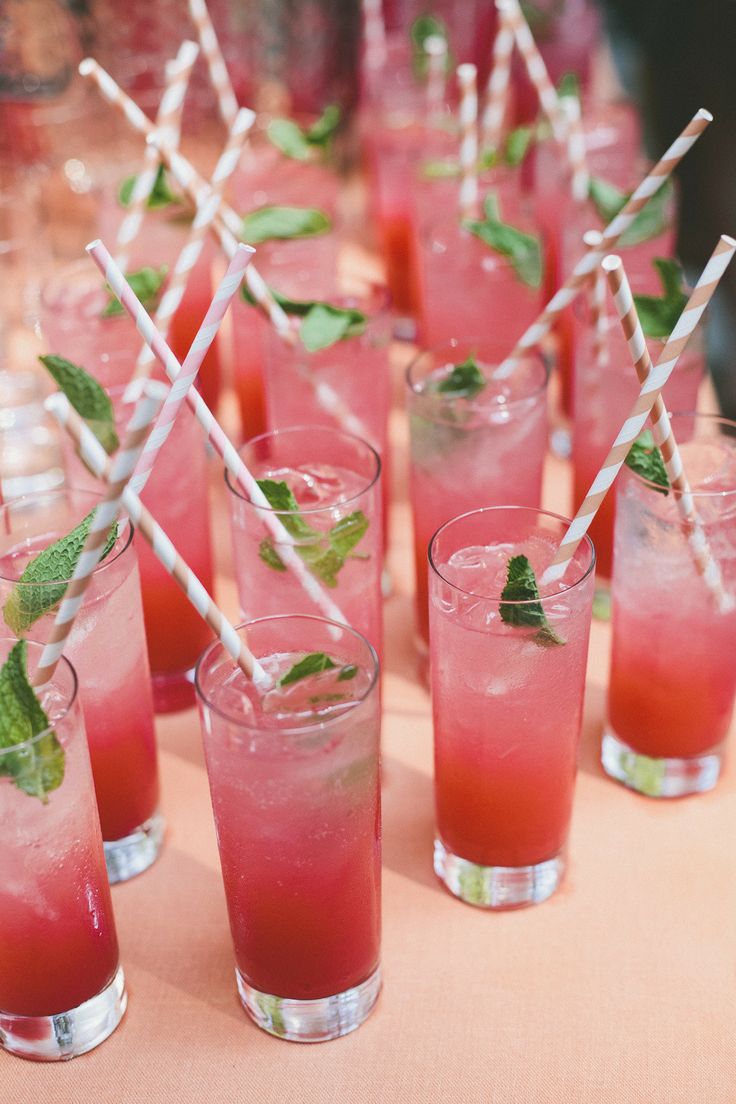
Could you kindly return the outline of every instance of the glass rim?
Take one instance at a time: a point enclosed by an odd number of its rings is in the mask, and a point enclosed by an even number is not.
[[[26,501],[71,493],[78,495],[89,495],[97,499],[97,505],[102,499],[102,495],[96,492],[69,487],[54,490],[40,491],[20,496],[0,505],[0,520],[6,516],[5,511],[11,510],[19,503]],[[113,555],[112,552],[97,564],[92,573],[94,576],[109,568],[118,561],[131,545],[134,536],[135,528],[131,520],[126,514],[116,519],[116,523],[124,522],[127,527],[127,535],[121,547]],[[71,583],[71,578],[50,580],[45,582],[25,582],[20,579],[6,575],[0,568],[0,582],[22,587],[48,587]],[[45,551],[45,547],[35,554]],[[115,542],[120,539],[120,532]]]
[[[712,425],[723,425],[731,427],[734,431],[733,438],[736,447],[736,421],[725,417],[718,413],[691,411],[668,411],[669,419],[689,419]],[[700,490],[690,487],[689,492],[695,500],[703,501],[720,499],[725,500],[736,495],[736,477],[732,489],[720,490]],[[629,467],[628,474],[638,483],[645,487],[661,492],[663,486],[644,477]],[[675,500],[682,497],[683,492],[670,486],[669,491]],[[732,436],[724,434],[725,438]],[[686,441],[682,445],[690,443]]]
[[[355,502],[377,485],[382,471],[382,460],[376,449],[366,440],[348,431],[334,427],[306,423],[300,425],[288,426],[281,429],[267,431],[250,438],[239,447],[238,454],[243,460],[243,451],[258,442],[297,432],[314,434],[318,430],[359,444],[371,454],[376,466],[374,474],[363,488],[333,504],[299,510],[300,516],[314,516]],[[229,470],[225,466],[224,477],[227,488],[234,497],[245,503],[254,510],[266,514],[281,516],[289,515],[291,511],[277,510],[270,506],[265,507],[257,505],[237,488]]]
[[[467,590],[444,576],[433,558],[432,551],[436,540],[442,531],[454,524],[471,516],[500,511],[514,511],[544,516],[562,522],[566,527],[570,525],[572,520],[555,512],[533,507],[510,505],[498,505],[477,508],[456,516],[439,526],[430,539],[428,547],[428,561],[432,570],[442,582],[451,587],[458,593],[486,601],[497,602],[522,607],[537,603],[542,603],[557,599],[581,586],[594,571],[597,557],[595,547],[588,533],[584,535],[580,543],[588,547],[590,554],[590,562],[581,575],[573,582],[550,594],[544,595],[537,599],[502,599],[501,594],[489,595]]]
[[[303,614],[275,614],[238,623],[234,627],[237,633],[244,632],[256,625],[279,621],[287,622],[308,621],[335,627],[357,639],[367,648],[372,664],[371,678],[363,694],[352,702],[353,706],[362,705],[369,697],[377,685],[380,674],[380,660],[374,647],[362,633],[348,625],[315,615]],[[218,649],[227,657],[227,652],[220,640],[214,640],[205,649],[197,660],[194,671],[194,687],[198,699],[208,710],[227,721],[249,731],[264,732],[263,726],[245,720],[213,704],[202,686],[203,668]],[[278,727],[272,730],[282,736],[303,736],[315,731],[323,731],[339,723],[353,709],[347,709],[332,717],[328,716],[298,726]]]
[[[62,712],[42,731],[22,742],[5,747],[0,747],[0,763],[4,755],[11,753],[16,753],[20,750],[29,748],[48,735],[53,734],[58,725],[68,717],[77,699],[79,690],[79,680],[75,669],[67,658],[62,653],[57,663],[67,668],[71,676],[71,690]],[[31,645],[43,652],[45,645],[40,642],[26,639],[26,644]],[[13,646],[18,643],[17,639],[9,637],[0,637],[0,643],[9,643]]]
[[[444,350],[450,351],[454,342],[462,342],[463,346],[472,346],[475,340],[479,345],[488,338],[466,339],[453,338],[448,341],[420,349],[405,368],[405,381],[408,391],[415,397],[436,400],[441,409],[458,402],[463,403],[465,409],[471,410],[486,411],[495,407],[511,409],[532,401],[546,393],[551,375],[551,367],[539,349],[531,349],[518,359],[519,363],[528,361],[542,368],[542,382],[528,393],[503,402],[478,402],[476,398],[468,399],[458,396],[446,395],[421,389],[417,380],[411,377],[424,357],[440,354]],[[501,362],[493,367],[498,368]]]

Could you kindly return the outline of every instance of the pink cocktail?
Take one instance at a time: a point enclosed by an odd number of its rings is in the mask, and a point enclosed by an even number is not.
[[[83,260],[64,267],[47,280],[42,289],[40,304],[40,321],[47,353],[64,357],[80,365],[92,373],[105,356],[126,356],[129,362],[128,378],[132,373],[141,345],[141,339],[133,322],[124,313],[107,318],[104,313],[111,299],[99,274],[90,260]]]
[[[65,651],[77,671],[110,881],[123,881],[147,868],[157,857],[162,846],[164,822],[158,810],[159,790],[151,688],[143,625],[138,568],[130,523],[122,522],[115,545],[94,572]],[[48,640],[58,603],[69,580],[69,560],[60,558],[55,583],[38,584],[22,579],[24,571],[40,552],[68,533],[98,504],[99,497],[89,492],[60,491],[22,497],[0,509],[0,602],[5,623],[16,633],[38,640]]]
[[[197,685],[209,779],[236,963],[236,977],[242,1004],[258,1025],[275,1035],[297,1041],[318,1041],[336,1037],[357,1028],[369,1014],[379,991],[380,897],[380,841],[378,660],[369,643],[352,630],[318,618],[290,615],[253,621],[239,630],[276,685],[262,698],[216,643],[205,652],[197,667]],[[322,656],[321,672],[296,679],[288,674],[308,654]]]
[[[681,523],[676,491],[665,493],[627,468],[621,474],[617,498],[613,584],[613,640],[607,722],[603,740],[602,763],[608,774],[633,789],[652,797],[674,797],[711,789],[718,780],[736,693],[736,446],[735,424],[706,415],[673,415],[672,426],[681,446],[682,459],[710,553],[720,568],[726,598],[719,603],[698,570]]]
[[[581,544],[563,581],[541,588],[539,601],[502,599],[510,557],[526,556],[539,582],[568,524],[564,519],[535,510],[503,507],[464,514],[441,528],[431,544],[430,621],[431,675],[434,726],[436,815],[435,872],[451,893],[471,904],[493,908],[514,907],[547,899],[562,879],[575,780],[593,592],[594,552],[588,538]]]
[[[494,374],[507,351],[491,340],[462,340],[420,353],[407,370],[407,403],[410,422],[411,461],[410,476],[415,555],[417,628],[425,646],[428,640],[427,550],[434,532],[453,517],[484,506],[512,503],[536,508],[540,505],[542,474],[547,438],[547,371],[540,358],[532,357],[519,361],[510,377],[500,378]],[[451,382],[453,367],[472,359],[478,368],[477,391],[469,396],[447,388]]]
[[[13,1054],[38,1060],[65,1060],[92,1049],[109,1036],[122,1018],[127,1002],[106,871],[76,676],[69,662],[62,658],[50,682],[38,695],[49,720],[49,728],[21,744],[0,748],[0,817],[3,827],[2,877],[0,881],[0,1045]],[[29,673],[34,671],[41,656],[41,644],[27,644]],[[0,665],[5,664],[15,640],[0,640]],[[15,783],[25,763],[25,789]]]

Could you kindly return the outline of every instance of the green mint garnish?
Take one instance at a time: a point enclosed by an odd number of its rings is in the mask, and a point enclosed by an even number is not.
[[[569,71],[563,74],[557,86],[557,92],[558,98],[575,98],[580,100],[581,96],[580,82],[578,76],[573,72]]]
[[[504,165],[510,168],[518,167],[523,161],[532,145],[537,139],[537,130],[533,127],[521,126],[509,133],[500,155],[495,149],[487,149],[480,152],[477,164],[477,172],[482,173],[499,165]],[[462,173],[457,159],[448,158],[443,160],[429,161],[423,163],[420,172],[423,179],[431,180],[446,179],[458,179]]]
[[[85,543],[94,514],[92,510],[71,532],[50,545],[29,561],[6,601],[3,611],[4,621],[17,636],[25,633],[36,621],[60,602],[64,595],[68,581],[72,577]],[[101,559],[105,558],[112,549],[117,538],[117,524],[114,524],[109,533]]]
[[[542,260],[541,247],[539,239],[501,221],[500,210],[497,198],[493,193],[488,193],[484,201],[484,220],[465,219],[462,224],[464,228],[477,237],[493,250],[503,256],[508,257],[517,276],[526,285],[533,288],[540,288],[542,278]]]
[[[266,479],[257,482],[273,510],[278,512],[282,523],[291,536],[302,543],[296,545],[296,551],[314,575],[330,588],[337,587],[339,573],[348,557],[355,558],[360,554],[353,552],[369,528],[369,520],[362,511],[356,511],[342,518],[326,533],[314,529],[302,516],[293,493],[285,482]],[[286,568],[270,538],[265,538],[259,545],[259,555],[262,561],[275,570],[282,571]]]
[[[645,335],[655,338],[668,338],[680,317],[688,301],[688,297],[684,289],[684,278],[681,266],[675,259],[655,258],[653,263],[657,270],[663,291],[663,297],[644,295],[634,295],[634,300]]]
[[[98,382],[83,368],[61,357],[50,355],[38,357],[49,372],[74,409],[86,422],[108,454],[112,453],[118,448],[120,443],[115,429],[113,409],[110,398]]]
[[[22,640],[15,644],[0,672],[0,749],[8,749],[25,743],[49,728],[49,721],[28,679],[26,660],[27,644]],[[47,803],[49,793],[60,786],[64,776],[64,751],[53,732],[47,732],[44,736],[25,747],[20,747],[16,752],[6,751],[0,757],[0,774],[11,778],[16,786],[27,794],[38,798]]]
[[[170,185],[164,165],[159,165],[153,186],[147,202],[147,209],[152,210],[157,210],[174,204],[183,206],[186,202],[182,196],[174,192]],[[122,181],[118,193],[118,200],[121,206],[128,207],[130,204],[137,177],[131,176]]]
[[[311,300],[294,300],[270,288],[271,293],[276,301],[288,315],[302,318],[299,334],[304,347],[310,352],[317,352],[329,347],[338,341],[360,335],[366,331],[367,319],[363,312],[350,308],[339,308],[323,302]],[[251,305],[256,306],[256,301],[244,282],[241,291],[242,298]]]
[[[522,554],[509,558],[507,569],[507,581],[502,592],[499,610],[502,622],[513,625],[537,627],[534,640],[542,646],[561,645],[566,643],[553,629],[546,617],[541,601],[535,574],[527,557]]]
[[[448,35],[446,26],[442,20],[430,14],[423,14],[416,18],[410,28],[410,38],[412,50],[412,66],[415,77],[419,80],[425,80],[428,73],[428,56],[426,48],[427,39],[434,36],[442,39],[448,44]],[[445,55],[445,71],[449,72],[455,67],[448,48]]]
[[[470,356],[466,361],[453,367],[451,372],[437,385],[436,392],[459,398],[472,399],[484,389],[487,383],[474,358]]]
[[[271,240],[287,240],[324,234],[331,229],[331,221],[323,212],[315,208],[283,206],[265,206],[251,212],[243,217],[241,225],[241,240],[254,245]]]
[[[449,160],[430,161],[424,162],[421,168],[421,176],[425,179],[452,179],[460,177],[460,166],[457,160],[447,159]]]
[[[519,126],[510,132],[506,140],[503,158],[506,165],[510,167],[517,167],[522,163],[536,138],[535,128],[527,126]]]
[[[330,104],[325,107],[320,117],[306,131],[307,140],[310,145],[323,148],[329,146],[338,128],[341,118],[341,107],[336,104]]]
[[[625,462],[628,467],[641,477],[654,485],[653,489],[664,495],[668,495],[670,484],[662,454],[656,445],[651,431],[646,430],[633,443],[626,457]]]
[[[342,667],[337,677],[337,681],[339,682],[352,680],[358,674],[358,667],[354,664],[349,664]]]
[[[554,29],[554,20],[562,12],[562,5],[559,0],[555,0],[549,8],[541,8],[528,0],[521,0],[521,9],[525,19],[536,41],[545,41],[549,39]]]
[[[353,679],[359,670],[355,664],[346,665],[338,669],[338,665],[324,652],[308,654],[299,661],[283,676],[279,680],[277,686],[283,687],[315,674],[330,670],[338,670],[337,681],[347,681]],[[344,700],[344,695],[329,695],[311,698],[311,702]]]
[[[341,113],[339,106],[333,104],[326,107],[321,115],[311,127],[304,129],[292,120],[285,118],[276,118],[269,123],[266,133],[271,143],[286,156],[299,161],[311,161],[321,152],[328,154],[336,131],[340,123]]]
[[[169,268],[164,265],[157,269],[149,266],[128,274],[126,280],[142,304],[149,309],[156,306],[159,293],[165,280]],[[115,296],[111,294],[109,301],[101,315],[106,318],[119,316],[126,312]]]
[[[620,239],[618,245],[622,247],[632,246],[654,238],[663,233],[668,226],[667,211],[672,192],[672,183],[667,180],[646,204]],[[604,224],[608,225],[624,206],[630,197],[629,194],[621,191],[613,185],[599,178],[591,177],[589,188],[589,196],[596,211]]]

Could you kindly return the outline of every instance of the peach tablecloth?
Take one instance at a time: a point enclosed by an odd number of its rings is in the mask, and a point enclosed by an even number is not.
[[[64,1066],[39,1066],[0,1053],[0,1098],[8,1104],[165,1104],[281,1104],[378,1104],[733,1104],[736,1099],[736,771],[729,766],[715,793],[662,804],[635,795],[605,779],[597,762],[610,632],[602,624],[593,627],[587,702],[567,877],[561,892],[542,906],[496,915],[463,905],[442,891],[431,870],[433,822],[429,701],[417,680],[411,636],[408,511],[402,503],[393,511],[394,592],[386,605],[388,649],[385,676],[385,723],[383,992],[371,1019],[351,1036],[323,1045],[301,1046],[269,1037],[249,1023],[237,1002],[228,925],[195,711],[159,720],[164,809],[169,825],[164,854],[148,873],[112,890],[131,1002],[123,1024],[101,1048]],[[565,510],[566,475],[561,464],[550,466],[546,504]],[[225,581],[222,601],[234,610],[233,587]],[[218,526],[224,554],[228,535]]]

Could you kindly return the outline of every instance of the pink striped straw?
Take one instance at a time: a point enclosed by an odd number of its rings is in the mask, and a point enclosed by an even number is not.
[[[195,388],[187,390],[186,399],[210,442],[245,497],[263,510],[263,521],[272,538],[280,545],[279,553],[286,566],[292,571],[309,597],[327,618],[344,624],[348,623],[338,606],[325,592],[293,547],[297,543],[281,522],[225,432]],[[133,320],[140,334],[150,346],[173,384],[182,372],[181,365],[157,329],[102,242],[96,240],[86,248],[119,301]]]
[[[522,57],[530,80],[537,92],[541,107],[551,126],[556,140],[561,144],[565,143],[567,135],[565,121],[560,110],[559,100],[547,70],[546,65],[539,51],[518,0],[496,0],[496,5],[499,12],[505,15],[513,31],[517,47]]]
[[[493,47],[492,66],[486,87],[484,108],[481,121],[481,146],[483,150],[497,150],[501,144],[509,91],[512,58],[515,39],[513,30],[503,6],[496,0],[498,15],[498,25]]]
[[[166,144],[173,146],[178,144],[178,125],[192,70],[199,53],[199,47],[193,42],[185,41],[180,48],[176,59],[171,63],[157,118],[157,126],[165,136]],[[156,150],[146,148],[142,171],[136,176],[128,209],[118,228],[116,258],[119,267],[124,271],[128,270],[130,248],[140,232],[156,177],[159,160]]]
[[[656,365],[642,383],[639,394],[613,444],[609,453],[563,538],[551,563],[542,576],[541,584],[546,585],[563,577],[595,515],[625,460],[632,443],[639,436],[662,390],[690,339],[717,285],[736,251],[736,241],[723,235],[709,260]]]
[[[238,165],[246,137],[255,119],[255,114],[248,109],[241,109],[237,115],[224,150],[218,161],[213,174],[211,191],[206,201],[198,207],[188,239],[178,257],[171,277],[154,317],[158,329],[166,337],[172,319],[181,304],[190,277],[201,256],[207,234],[218,212],[224,188]],[[155,358],[149,347],[144,345],[137,362],[134,378],[148,374]],[[233,255],[233,261],[238,255],[237,248]],[[213,338],[219,326],[219,322],[213,333]]]
[[[205,0],[189,0],[190,15],[196,27],[198,36],[208,67],[211,81],[216,93],[220,114],[225,124],[229,129],[233,126],[238,109],[238,104],[223,55],[210,16]]]
[[[429,35],[424,42],[424,48],[427,58],[426,108],[428,121],[435,120],[442,115],[446,92],[447,41],[440,35]]]
[[[565,96],[559,102],[568,127],[566,148],[571,171],[571,184],[572,196],[576,203],[584,203],[588,197],[590,181],[590,174],[587,162],[585,135],[582,120],[580,100],[575,96]]]
[[[478,114],[477,73],[475,65],[468,63],[457,66],[457,77],[460,90],[459,120],[460,132],[460,145],[459,158],[461,174],[461,181],[459,193],[459,204],[461,216],[465,218],[472,218],[476,213],[478,198],[478,178],[477,174],[478,154],[478,144],[477,121]]]
[[[663,399],[659,394],[651,411],[651,418],[655,443],[661,452],[681,518],[683,530],[690,548],[695,566],[712,595],[720,612],[730,612],[735,606],[733,597],[726,593],[720,568],[709,547],[684,468],[680,452]],[[619,257],[609,255],[601,265],[606,274],[639,381],[643,384],[654,368],[623,264]]]
[[[382,0],[362,0],[363,30],[365,45],[365,60],[367,68],[374,71],[381,68],[386,63],[387,57],[386,29],[383,16]]]
[[[589,292],[590,307],[593,327],[593,356],[595,365],[598,372],[608,366],[610,360],[608,345],[608,318],[606,306],[606,278],[602,268],[598,268],[592,277]],[[598,230],[590,230],[583,235],[583,241],[588,248],[598,248],[602,241],[602,236]]]
[[[147,540],[158,560],[185,593],[190,602],[216,635],[229,655],[240,668],[263,692],[272,687],[272,682],[233,626],[215,603],[199,579],[177,550],[165,532],[149,512],[131,486],[132,479],[123,492],[122,504],[137,529]],[[96,478],[109,481],[111,477],[111,464],[104,449],[92,432],[72,407],[65,395],[56,391],[46,399],[46,407],[74,441],[85,464]]]

